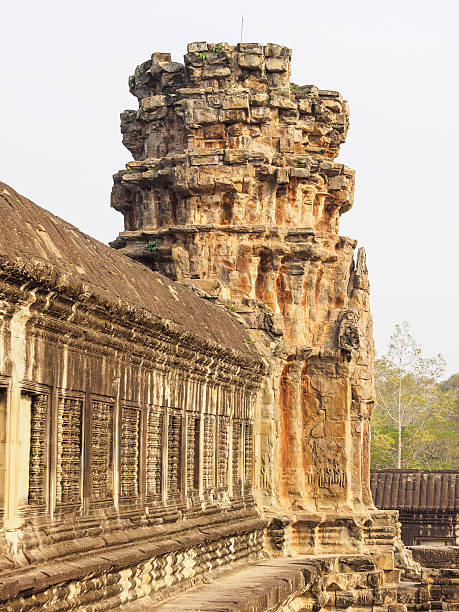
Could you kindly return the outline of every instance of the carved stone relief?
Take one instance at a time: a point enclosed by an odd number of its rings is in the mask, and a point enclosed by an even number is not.
[[[113,418],[114,404],[98,401],[92,403],[92,431],[91,454],[91,498],[95,501],[101,501],[113,498]]]
[[[45,504],[45,494],[44,487],[45,471],[47,467],[46,448],[47,450],[47,435],[48,413],[49,399],[48,395],[37,395],[32,397],[31,418],[30,445],[29,480],[29,490],[28,501],[29,505],[39,506]]]
[[[246,421],[244,427],[244,481],[245,491],[248,492],[252,487],[253,453],[253,423]]]
[[[130,500],[134,500],[138,497],[139,489],[139,429],[140,411],[137,407],[123,406],[122,411],[121,438],[121,445],[120,454],[121,458],[120,481],[120,493],[122,499]]]
[[[187,489],[188,493],[199,491],[200,481],[200,436],[201,420],[197,415],[197,413],[187,413],[187,447],[186,451],[187,459]]]
[[[230,425],[229,417],[223,415],[219,417],[218,441],[217,464],[217,487],[220,489],[224,489],[228,487],[228,472],[229,450],[229,423]]]
[[[148,411],[147,430],[147,443],[146,478],[147,479],[146,490],[147,497],[159,499],[162,493],[162,455],[163,433],[163,424],[164,420],[162,407],[150,406]]]
[[[182,428],[182,415],[177,413],[168,414],[168,433],[167,456],[167,492],[169,498],[176,498],[180,497],[181,491],[181,450]]]
[[[74,399],[61,397],[59,401],[57,420],[57,466],[56,489],[56,500],[58,504],[75,504],[81,502],[81,461],[82,439],[82,421],[83,401],[79,399]]]
[[[243,447],[242,432],[242,421],[233,421],[232,434],[232,471],[233,495],[240,495],[242,490],[242,474],[241,470],[242,466],[242,451]]]
[[[215,471],[214,467],[215,461],[215,415],[204,415],[204,428],[203,451],[203,463],[202,470],[204,491],[210,491],[215,486],[214,475]]]

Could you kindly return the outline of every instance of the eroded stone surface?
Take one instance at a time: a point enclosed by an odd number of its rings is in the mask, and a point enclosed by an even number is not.
[[[136,159],[116,175],[111,204],[124,214],[126,229],[113,244],[124,253],[215,299],[246,323],[257,346],[270,365],[256,413],[256,495],[260,505],[294,513],[314,513],[310,520],[327,528],[325,513],[361,513],[372,507],[368,467],[369,421],[374,401],[372,372],[373,346],[365,254],[362,248],[354,260],[356,241],[338,235],[339,218],[353,203],[354,171],[334,161],[348,128],[348,106],[339,93],[290,83],[290,49],[276,45],[236,45],[191,44],[183,66],[170,77],[168,56],[157,54],[137,68],[129,83],[139,102],[139,110],[122,113],[123,141]],[[362,537],[354,537],[359,528],[343,527],[350,552],[361,546]]]

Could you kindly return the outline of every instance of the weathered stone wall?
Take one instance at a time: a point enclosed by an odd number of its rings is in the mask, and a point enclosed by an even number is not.
[[[224,44],[190,43],[183,65],[171,61],[169,54],[156,54],[139,66],[130,80],[130,90],[139,99],[139,110],[122,113],[123,141],[136,159],[116,175],[111,204],[125,215],[125,230],[113,244],[126,254],[210,296],[244,322],[271,368],[259,397],[255,422],[256,496],[259,504],[276,512],[302,513],[309,535],[285,534],[299,551],[330,549],[326,542],[345,539],[351,552],[362,545],[363,522],[352,528],[338,528],[323,518],[324,511],[348,516],[349,524],[355,525],[355,512],[366,514],[373,508],[369,488],[369,421],[374,400],[372,372],[373,346],[365,255],[362,249],[354,260],[356,241],[338,235],[339,216],[353,205],[354,171],[334,161],[348,128],[348,106],[339,93],[310,86],[298,86],[290,82],[290,50],[282,46],[242,43],[235,47]]]
[[[405,545],[410,546],[425,545],[454,546],[459,544],[459,513],[436,511],[430,512],[422,509],[416,510],[414,509],[410,511],[404,510],[399,511],[399,519],[401,523],[401,536]]]
[[[459,569],[459,546],[439,546],[417,545],[415,546],[410,546],[414,559],[425,567],[436,568],[444,568]],[[455,574],[458,575],[457,571]]]
[[[226,313],[165,278],[121,256],[0,184],[0,307],[0,452],[1,456],[0,601],[11,600],[8,609],[60,609],[109,598],[115,604],[153,592],[160,598],[222,567],[257,558],[261,552],[263,523],[254,509],[252,485],[252,440],[254,404],[263,366],[242,326]],[[18,237],[9,246],[9,236]]]

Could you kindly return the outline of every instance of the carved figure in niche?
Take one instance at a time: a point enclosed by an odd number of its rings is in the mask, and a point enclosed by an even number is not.
[[[358,249],[356,269],[357,274],[362,276],[366,276],[368,275],[368,271],[366,259],[366,254],[365,249],[362,247]]]
[[[354,310],[350,309],[345,311],[342,317],[339,332],[338,345],[346,355],[348,360],[350,360],[353,352],[358,350],[360,347],[360,340],[358,326],[359,318],[358,313]]]
[[[316,486],[323,488],[329,487],[333,484],[343,488],[347,485],[347,478],[345,464],[346,460],[342,444],[328,438],[316,438],[309,441],[311,452],[314,458],[314,463],[315,469],[314,474],[314,478]]]

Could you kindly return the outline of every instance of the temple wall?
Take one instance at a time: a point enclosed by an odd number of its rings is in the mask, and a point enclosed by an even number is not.
[[[198,584],[204,575],[260,557],[263,524],[255,510],[253,494],[253,417],[262,364],[181,330],[170,321],[147,319],[140,312],[133,316],[114,305],[109,317],[101,303],[61,286],[49,291],[18,267],[0,271],[1,322],[0,327],[0,568],[0,600],[17,601],[11,609],[25,610],[51,599],[45,587],[60,582],[68,587],[52,587],[57,608],[66,598],[81,606],[90,590],[97,601],[116,595],[118,603],[156,591],[159,599],[190,582]],[[125,568],[138,577],[136,586],[126,582]]]

